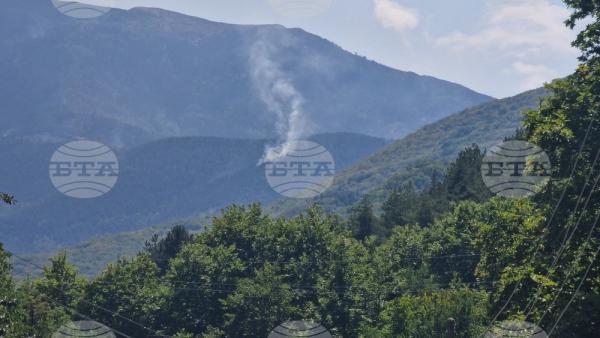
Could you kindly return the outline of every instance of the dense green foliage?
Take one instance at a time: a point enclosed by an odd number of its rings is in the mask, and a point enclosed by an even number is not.
[[[475,201],[482,202],[488,200],[492,195],[484,185],[479,168],[484,155],[477,145],[472,145],[459,153],[458,158],[449,165],[443,180],[439,181],[437,172],[433,173],[427,188],[418,191],[412,181],[402,186],[387,185],[386,190],[388,196],[381,206],[381,215],[377,216],[376,209],[369,196],[364,196],[349,212],[349,226],[357,239],[362,240],[371,235],[376,235],[380,240],[386,238],[395,227],[411,225],[430,226],[439,217],[449,211],[454,203],[462,201]]]
[[[500,315],[520,314],[540,324],[558,337],[597,337],[600,325],[592,316],[600,310],[600,273],[597,262],[600,243],[600,232],[597,227],[600,215],[599,159],[600,153],[600,32],[599,28],[600,4],[596,1],[566,0],[567,4],[574,9],[574,13],[567,23],[571,27],[578,21],[588,17],[593,19],[578,36],[574,44],[582,50],[582,63],[573,75],[565,79],[556,81],[549,86],[554,94],[543,102],[540,108],[526,113],[525,123],[528,139],[540,146],[549,153],[554,164],[554,179],[546,189],[535,198],[536,209],[542,211],[543,226],[534,228],[528,244],[510,258],[515,268],[505,271],[502,285],[494,294],[494,307]]]
[[[44,336],[69,314],[76,318],[78,313],[95,319],[118,331],[136,337],[155,332],[168,335],[187,333],[207,337],[263,337],[276,325],[288,319],[312,319],[323,324],[339,337],[428,337],[444,334],[448,320],[452,319],[457,337],[470,337],[485,330],[488,291],[496,285],[503,267],[509,266],[514,255],[540,222],[532,202],[494,198],[484,203],[472,201],[459,202],[429,226],[407,225],[392,228],[384,239],[362,233],[359,240],[350,230],[353,223],[324,213],[315,207],[294,218],[286,219],[266,215],[258,205],[228,208],[220,217],[215,218],[209,230],[191,237],[180,227],[174,228],[164,239],[153,241],[136,257],[111,264],[96,278],[89,280],[80,279],[62,255],[55,257],[41,279],[31,282],[25,281],[17,302],[22,307],[35,302],[41,309],[34,327],[27,325],[28,317],[11,316],[13,327],[25,327],[38,336]],[[497,238],[506,238],[503,257],[497,254]],[[166,269],[161,269],[158,264],[167,261]]]
[[[40,279],[13,282],[8,256],[0,247],[0,332],[7,337],[46,337],[68,319],[92,318],[133,337],[156,335],[184,337],[266,337],[271,329],[286,320],[309,319],[323,324],[337,337],[480,337],[494,320],[515,318],[538,322],[551,336],[565,338],[594,338],[600,330],[600,270],[596,261],[600,252],[600,128],[600,31],[597,24],[600,6],[596,1],[566,1],[575,11],[568,25],[591,15],[596,21],[581,33],[575,43],[583,52],[581,67],[571,76],[548,85],[554,94],[543,101],[539,108],[526,113],[524,128],[516,136],[536,143],[548,152],[553,163],[553,180],[534,198],[513,199],[490,197],[477,177],[482,151],[476,146],[464,149],[440,179],[433,173],[427,188],[417,189],[411,184],[392,185],[378,214],[369,195],[361,197],[346,218],[325,212],[316,205],[291,218],[270,216],[258,205],[228,207],[206,231],[191,236],[183,227],[175,227],[164,238],[154,237],[138,255],[109,264],[101,274],[89,280],[80,277],[63,253],[53,258]]]
[[[475,273],[473,264],[461,275],[452,275],[444,266],[448,264],[461,264],[456,253],[471,249],[464,239],[463,229],[456,227],[450,235],[449,228],[410,226],[396,228],[382,244],[375,244],[374,238],[364,237],[361,242],[352,237],[347,222],[313,208],[293,219],[274,218],[265,214],[258,205],[247,207],[231,207],[213,221],[213,228],[191,238],[176,227],[166,238],[184,238],[190,241],[162,240],[160,245],[151,245],[136,257],[111,264],[97,277],[87,282],[78,277],[62,255],[55,257],[41,279],[31,283],[29,293],[37,296],[46,309],[49,323],[34,329],[42,336],[56,326],[53,318],[74,309],[117,330],[136,337],[148,334],[149,330],[171,335],[181,333],[215,335],[221,331],[225,337],[265,337],[271,329],[285,320],[308,318],[321,322],[340,337],[356,337],[361,332],[434,332],[451,317],[456,318],[460,332],[480,332],[484,323],[486,293],[476,287],[468,290],[466,281]],[[440,308],[418,328],[407,322],[425,306],[429,302]],[[157,246],[164,252],[178,252],[168,259],[168,268],[162,272],[156,262],[163,262],[154,258]],[[397,317],[405,318],[408,331],[404,331],[396,322]],[[444,262],[432,258],[446,255]]]

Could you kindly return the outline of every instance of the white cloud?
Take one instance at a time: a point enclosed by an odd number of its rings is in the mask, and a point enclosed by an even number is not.
[[[419,23],[419,17],[417,11],[414,9],[405,7],[391,0],[373,0],[375,7],[375,15],[378,20],[384,27],[393,29],[398,31],[402,31],[406,29],[411,29],[417,27]]]
[[[437,39],[437,44],[449,46],[455,50],[468,50],[473,48],[486,49],[494,53],[500,52],[506,55],[520,58],[542,55],[546,53],[557,53],[575,55],[575,49],[570,46],[575,34],[561,23],[571,14],[568,9],[562,6],[550,3],[546,0],[520,0],[507,2],[491,7],[483,27],[479,32],[468,34],[460,32],[455,32]]]
[[[517,61],[512,64],[513,70],[524,78],[524,80],[521,86],[523,90],[527,90],[536,88],[541,87],[543,83],[548,82],[556,78],[557,74],[549,68],[541,64],[536,64],[526,63],[521,61]]]

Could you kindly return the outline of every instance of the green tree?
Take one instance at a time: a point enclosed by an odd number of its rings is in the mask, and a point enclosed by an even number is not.
[[[548,86],[553,94],[543,101],[540,108],[526,113],[525,124],[529,141],[537,144],[549,154],[553,165],[553,181],[535,199],[537,208],[545,213],[547,227],[535,244],[539,251],[534,257],[514,262],[523,272],[511,281],[509,289],[530,291],[516,294],[508,306],[508,313],[527,311],[533,321],[542,320],[542,326],[551,329],[557,324],[553,335],[563,337],[594,337],[600,328],[597,322],[580,320],[590,313],[598,312],[600,305],[600,277],[598,269],[590,269],[587,279],[583,280],[587,268],[596,257],[595,253],[600,244],[600,233],[596,225],[596,218],[600,209],[600,188],[594,183],[600,172],[596,161],[600,147],[600,37],[600,5],[597,1],[565,0],[566,4],[573,9],[573,13],[566,23],[572,29],[578,21],[589,20],[573,44],[582,51],[581,64],[573,75],[554,82]],[[562,311],[569,305],[569,309],[559,322]],[[496,303],[498,309],[505,304],[505,299]]]
[[[63,251],[50,259],[50,265],[45,267],[42,278],[36,280],[34,283],[35,288],[42,294],[61,305],[70,308],[76,307],[83,296],[84,289],[86,285],[86,280],[78,275],[77,267],[67,262],[67,253]]]
[[[160,273],[159,269],[147,254],[141,254],[131,259],[121,259],[115,263],[110,264],[100,275],[90,282],[85,291],[85,301],[80,303],[80,312],[109,327],[134,337],[145,337],[150,335],[154,332],[163,329],[162,325],[168,324],[167,302],[171,291],[168,286],[159,279]]]
[[[295,294],[290,285],[286,283],[284,275],[280,274],[275,266],[268,264],[259,270],[253,278],[243,279],[238,283],[236,290],[223,301],[223,306],[226,313],[226,319],[224,329],[226,336],[246,338],[255,337],[266,337],[272,329],[281,323],[298,315],[299,309],[293,306]]]
[[[563,0],[574,11],[566,22],[567,26],[572,29],[575,28],[576,24],[581,21],[588,18],[592,19],[592,23],[586,23],[586,28],[581,31],[573,43],[573,45],[581,50],[582,54],[580,58],[581,61],[589,63],[593,63],[600,58],[600,21],[598,20],[600,17],[600,5],[597,1],[579,0]]]
[[[351,228],[357,239],[362,240],[366,239],[367,237],[375,234],[378,227],[378,220],[374,213],[372,204],[368,196],[363,196],[358,204],[353,207],[350,212],[349,223]]]
[[[418,338],[443,337],[446,331],[448,321],[450,318],[454,319],[456,328],[455,337],[462,337],[467,338],[480,336],[484,331],[487,318],[486,307],[487,303],[486,293],[467,289],[437,291],[420,295],[407,295],[396,298],[387,304],[376,326],[365,326],[362,331],[365,337],[395,337]]]
[[[152,260],[160,269],[162,274],[166,271],[169,265],[169,261],[177,255],[185,244],[193,240],[193,236],[189,233],[184,225],[176,225],[170,230],[164,238],[160,238],[158,234],[155,234],[151,239],[145,243],[145,250],[149,255]]]
[[[444,181],[444,185],[449,199],[455,201],[471,200],[480,202],[488,199],[492,196],[490,191],[485,185],[481,176],[481,165],[484,154],[476,144],[466,148],[460,152],[456,160],[452,163],[448,167]]]
[[[414,186],[410,183],[399,189],[394,189],[390,194],[388,198],[384,203],[382,207],[383,214],[382,219],[383,226],[387,229],[392,229],[393,227],[416,223],[418,216],[417,209],[418,211],[418,199],[419,195],[414,191]]]
[[[222,307],[222,303],[229,295],[235,291],[238,281],[245,276],[245,266],[239,258],[234,246],[230,245],[226,246],[215,243],[214,247],[206,244],[208,234],[201,234],[196,238],[195,242],[185,245],[176,258],[172,260],[167,279],[171,286],[172,291],[168,301],[169,317],[169,328],[168,333],[184,330],[194,334],[204,333],[210,327],[222,327],[224,323],[224,313]]]

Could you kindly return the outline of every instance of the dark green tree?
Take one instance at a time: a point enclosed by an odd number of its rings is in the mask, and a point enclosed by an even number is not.
[[[100,275],[90,282],[85,291],[84,301],[78,307],[80,312],[109,327],[134,337],[145,337],[152,336],[154,332],[159,331],[169,324],[167,304],[171,290],[159,277],[160,273],[158,268],[147,254],[141,254],[131,259],[121,259],[115,263],[110,264]]]
[[[492,196],[490,191],[485,185],[481,176],[481,165],[484,154],[476,144],[466,148],[460,152],[456,160],[452,163],[448,167],[444,181],[444,185],[449,199],[455,201],[471,200],[480,202],[488,199]]]
[[[417,223],[418,216],[419,194],[415,190],[413,185],[410,183],[399,189],[394,189],[390,194],[388,198],[384,203],[382,207],[383,214],[382,219],[383,226],[387,229],[391,229],[394,227]]]
[[[300,311],[293,306],[295,294],[290,285],[286,283],[285,277],[279,272],[277,267],[268,264],[259,270],[253,278],[240,280],[236,290],[223,301],[224,311],[226,312],[224,330],[227,337],[266,337],[272,329],[281,323],[297,316]]]
[[[151,239],[145,243],[145,250],[149,255],[152,260],[160,269],[163,274],[166,271],[169,265],[169,261],[177,255],[185,244],[193,240],[193,236],[188,231],[184,225],[176,225],[170,230],[164,238],[160,238],[158,234],[155,234]]]
[[[480,337],[485,331],[486,317],[486,293],[465,289],[439,291],[421,295],[406,295],[397,298],[387,304],[378,321],[373,325],[363,327],[363,336],[368,337],[403,337],[409,338],[443,337],[447,331],[448,321],[452,317],[455,327],[455,337]]]
[[[77,306],[83,295],[84,289],[86,285],[86,280],[78,275],[77,267],[67,262],[67,253],[63,251],[50,259],[50,265],[44,267],[43,276],[34,282],[35,288],[43,295],[63,306],[72,308]]]
[[[378,220],[373,211],[373,207],[369,197],[367,196],[363,196],[358,204],[351,209],[349,219],[350,227],[358,240],[364,240],[368,237],[376,233],[378,225]]]

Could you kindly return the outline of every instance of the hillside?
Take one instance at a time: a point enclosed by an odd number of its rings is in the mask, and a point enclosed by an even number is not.
[[[0,137],[27,137],[31,139],[64,142],[80,136],[118,147],[127,147],[166,137],[209,136],[232,138],[277,138],[275,125],[281,124],[307,135],[334,132],[351,132],[386,138],[397,138],[451,113],[492,99],[457,84],[389,68],[348,52],[328,41],[300,29],[289,29],[279,25],[248,26],[218,23],[159,9],[143,8],[111,11],[100,18],[89,20],[75,20],[58,13],[49,0],[4,0],[0,17],[0,79],[3,123],[0,127]],[[289,126],[285,116],[297,105],[302,112],[302,124]],[[290,93],[278,92],[273,84],[283,82],[292,89]]]
[[[48,160],[57,148],[57,144],[16,140],[0,142],[0,177],[6,180],[2,187],[19,198],[15,208],[0,208],[0,230],[5,247],[19,253],[46,252],[104,235],[136,230],[161,223],[192,217],[221,208],[232,203],[272,202],[280,196],[272,191],[265,179],[264,167],[257,165],[269,140],[245,140],[208,137],[185,137],[166,139],[153,142],[118,153],[120,168],[119,180],[112,191],[96,199],[86,200],[69,198],[61,194],[52,186],[48,177]],[[346,168],[384,146],[387,141],[366,136],[345,133],[317,135],[310,139],[324,145],[332,154],[338,168]]]
[[[523,93],[513,97],[497,100],[470,108],[424,127],[400,140],[393,143],[337,175],[333,186],[324,193],[313,200],[298,201],[288,200],[279,200],[270,207],[273,212],[279,214],[292,215],[314,203],[321,205],[327,210],[334,210],[351,206],[364,194],[382,194],[394,187],[411,181],[418,187],[428,183],[434,170],[442,171],[447,162],[454,159],[462,149],[472,144],[477,144],[483,148],[489,147],[512,135],[521,124],[523,111],[539,106],[540,98],[548,94],[546,89],[541,88]]]

